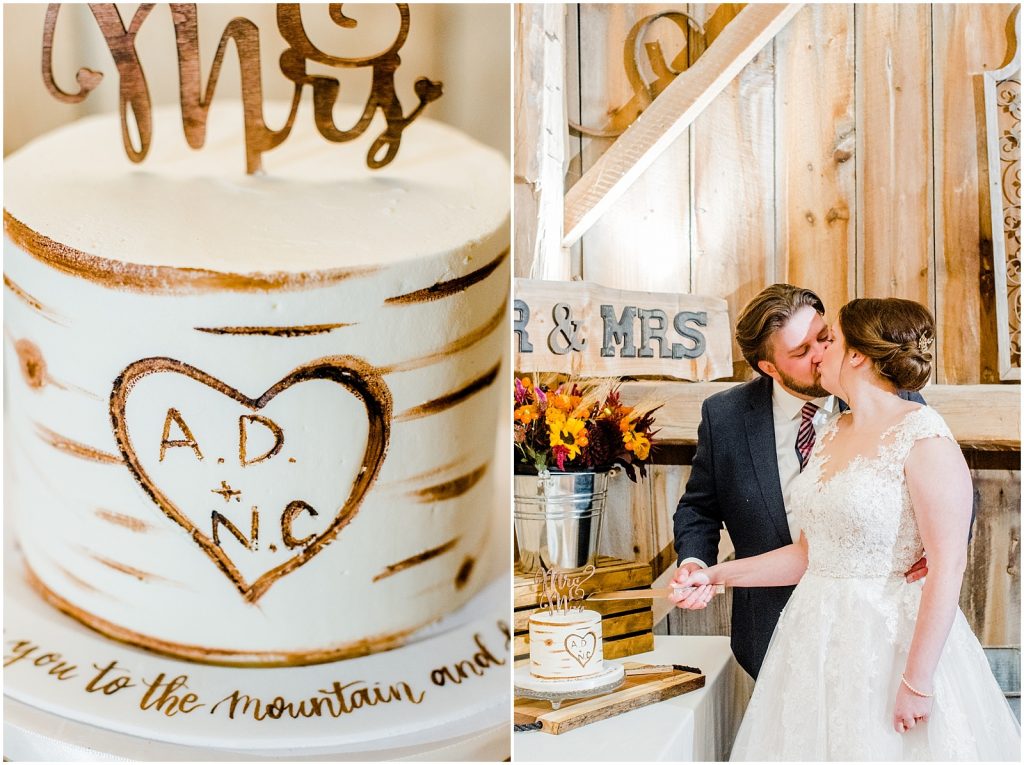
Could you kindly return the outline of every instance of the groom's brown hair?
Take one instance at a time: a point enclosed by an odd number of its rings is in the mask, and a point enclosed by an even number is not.
[[[768,376],[757,366],[760,360],[772,361],[771,336],[787,322],[800,307],[810,306],[824,316],[824,306],[818,295],[811,290],[783,283],[777,283],[765,288],[744,307],[737,320],[735,337],[744,357],[753,369],[763,376]]]

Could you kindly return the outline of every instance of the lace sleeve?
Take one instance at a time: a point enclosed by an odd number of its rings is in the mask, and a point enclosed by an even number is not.
[[[902,466],[916,442],[923,439],[935,437],[947,438],[955,443],[955,438],[942,417],[931,407],[924,406],[917,410],[912,412],[897,426],[893,430],[891,436],[892,440],[889,446],[893,462],[898,465]]]

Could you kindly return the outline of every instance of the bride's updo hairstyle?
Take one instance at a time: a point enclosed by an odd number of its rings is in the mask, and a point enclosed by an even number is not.
[[[930,378],[933,356],[931,352],[935,335],[934,318],[925,307],[913,301],[895,298],[879,299],[865,298],[852,300],[840,309],[838,320],[848,349],[856,350],[873,361],[877,372],[901,390],[919,391]]]

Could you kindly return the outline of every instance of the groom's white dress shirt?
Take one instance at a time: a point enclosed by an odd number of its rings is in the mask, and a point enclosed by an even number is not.
[[[795,542],[799,539],[800,529],[791,508],[790,489],[793,481],[800,472],[800,466],[796,451],[796,441],[801,419],[801,410],[807,401],[792,395],[773,380],[772,402],[778,472],[792,540]],[[837,398],[831,395],[826,397],[810,400],[819,407],[812,420],[816,439],[831,419],[840,412]],[[709,565],[698,558],[686,558],[679,564],[696,563],[705,568]]]

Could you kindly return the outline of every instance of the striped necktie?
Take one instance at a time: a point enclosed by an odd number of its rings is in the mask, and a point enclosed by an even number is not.
[[[800,466],[801,472],[806,465],[815,441],[815,432],[813,427],[812,420],[819,407],[812,402],[808,402],[801,408],[801,419],[797,436],[796,445],[796,451]]]

